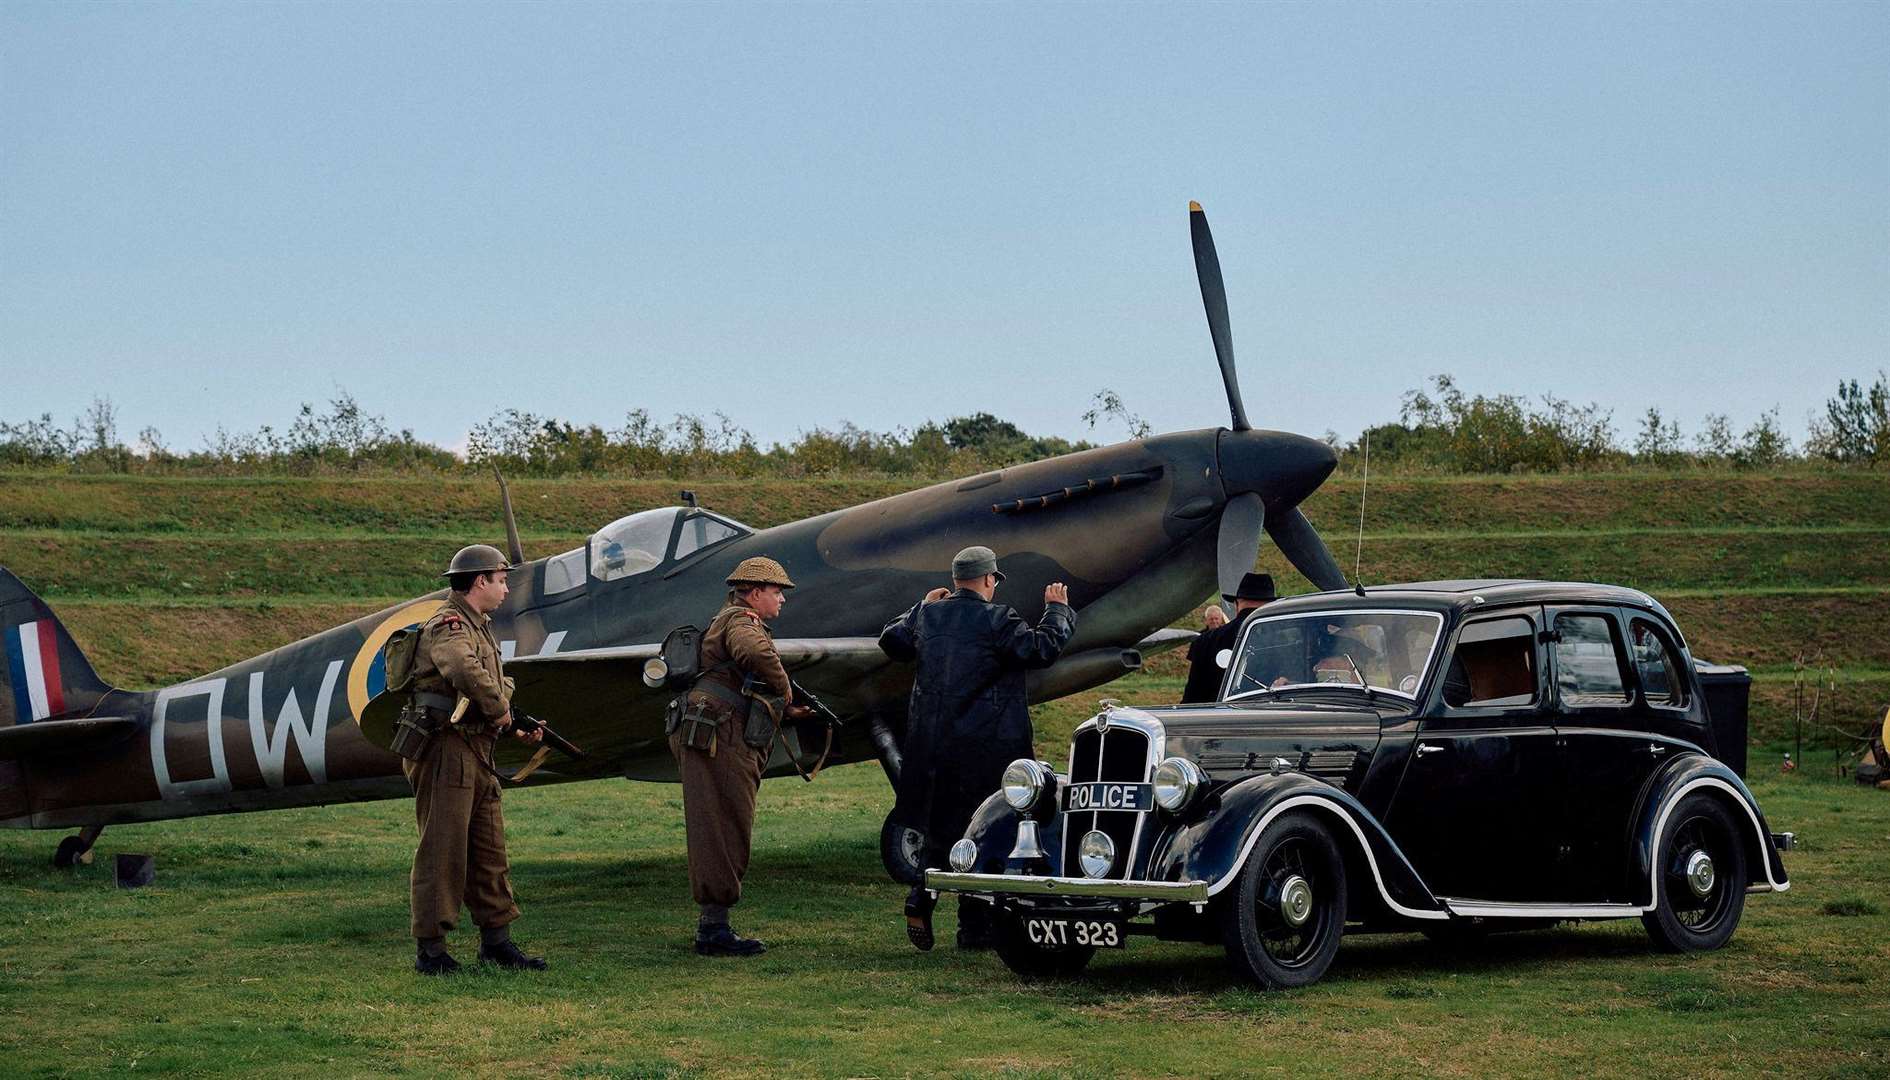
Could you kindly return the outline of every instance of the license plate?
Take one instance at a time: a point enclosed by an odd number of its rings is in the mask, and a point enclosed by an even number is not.
[[[1023,927],[1026,939],[1034,945],[1049,948],[1081,947],[1124,948],[1126,943],[1126,928],[1123,921],[1104,917],[1060,916],[1024,916]]]
[[[1067,811],[1115,810],[1132,811],[1148,811],[1153,807],[1152,785],[1144,783],[1119,783],[1097,782],[1070,785],[1065,791],[1063,808]]]

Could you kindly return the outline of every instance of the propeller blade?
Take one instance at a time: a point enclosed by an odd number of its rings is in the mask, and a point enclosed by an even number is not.
[[[1322,590],[1328,591],[1345,589],[1347,585],[1342,571],[1322,539],[1300,509],[1294,507],[1271,515],[1266,522],[1266,531],[1296,569]]]
[[[1244,410],[1236,373],[1226,295],[1219,262],[1207,220],[1199,203],[1190,201],[1190,226],[1197,273],[1207,318],[1229,403],[1233,431],[1245,431],[1251,428]]]
[[[1245,493],[1231,498],[1227,501],[1219,523],[1217,561],[1217,578],[1222,595],[1231,595],[1236,592],[1243,576],[1253,571],[1259,554],[1265,509],[1260,496],[1255,493]]]

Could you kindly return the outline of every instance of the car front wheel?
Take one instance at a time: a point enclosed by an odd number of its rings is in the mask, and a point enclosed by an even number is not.
[[[1654,878],[1654,907],[1641,918],[1655,944],[1663,950],[1675,952],[1706,951],[1722,947],[1734,932],[1742,913],[1748,879],[1745,848],[1734,816],[1721,800],[1695,793],[1681,800],[1669,816],[1656,850],[1657,868]]]
[[[1222,915],[1223,940],[1229,961],[1235,971],[1270,990],[1307,986],[1322,977],[1336,955],[1345,922],[1346,887],[1344,859],[1330,830],[1310,814],[1295,812],[1282,815],[1266,828],[1242,869]]]

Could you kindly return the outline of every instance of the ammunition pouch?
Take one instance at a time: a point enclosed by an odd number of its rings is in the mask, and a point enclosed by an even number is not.
[[[743,739],[746,744],[757,751],[767,752],[772,747],[784,715],[786,703],[784,698],[753,687],[745,687],[746,706],[744,716]]]
[[[437,730],[440,714],[415,702],[409,702],[399,714],[389,748],[405,759],[417,761],[423,756]]]
[[[672,701],[676,730],[682,731],[682,746],[714,753],[717,745],[717,733],[722,721],[732,713],[738,717],[745,717],[748,699],[735,690],[713,680],[699,680],[690,692]],[[666,729],[669,725],[669,717],[666,713]]]

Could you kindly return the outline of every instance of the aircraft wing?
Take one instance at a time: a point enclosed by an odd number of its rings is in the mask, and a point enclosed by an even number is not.
[[[666,758],[668,753],[662,729],[664,708],[677,691],[647,686],[642,679],[643,664],[660,653],[660,642],[516,657],[504,663],[504,672],[514,680],[513,708],[533,716],[588,753],[583,761],[573,761],[553,751],[542,770],[567,777],[610,773],[612,762],[643,756]],[[860,715],[887,697],[903,701],[910,672],[896,670],[872,637],[777,639],[776,650],[795,679],[843,716]],[[386,746],[401,703],[385,693],[369,702],[362,716],[362,728],[372,742]],[[534,752],[529,745],[508,739],[499,743],[500,764],[515,764]]]
[[[1137,644],[1136,649],[1146,656],[1168,651],[1186,645],[1199,635],[1197,631],[1169,628],[1157,631],[1145,638]]]
[[[577,762],[553,751],[541,771],[566,778],[612,774],[614,763],[640,760],[669,761],[662,728],[664,708],[677,692],[643,684],[642,665],[660,653],[661,643],[651,643],[515,657],[503,669],[515,681],[514,708],[538,718],[588,754]],[[775,648],[793,677],[843,717],[852,718],[882,709],[901,714],[910,691],[912,668],[888,659],[873,637],[777,638]],[[1068,655],[1049,671],[1032,674],[1048,697],[1103,682],[1129,670],[1122,649],[1108,648]],[[377,745],[386,746],[401,703],[385,693],[370,702],[362,717],[362,728]],[[1195,636],[1192,631],[1167,629],[1150,635],[1133,647],[1147,656],[1181,646]],[[516,766],[534,752],[530,745],[506,738],[498,745],[501,766]]]

